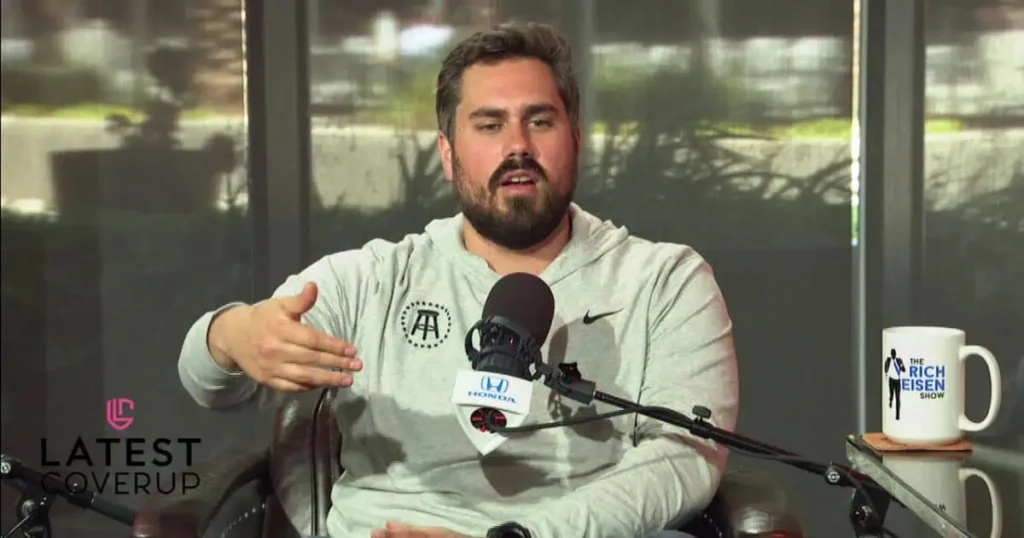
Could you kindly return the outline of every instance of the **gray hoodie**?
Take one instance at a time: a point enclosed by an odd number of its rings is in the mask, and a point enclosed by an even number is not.
[[[500,276],[463,247],[461,215],[429,223],[424,231],[395,242],[372,240],[363,247],[326,256],[280,285],[274,296],[298,294],[305,282],[317,282],[320,296],[303,322],[355,344],[364,363],[352,387],[338,391],[336,412],[343,437],[340,460],[345,471],[333,490],[328,526],[331,538],[364,538],[391,519],[415,525],[443,527],[480,538],[491,525],[516,520],[539,538],[616,538],[645,536],[704,509],[716,491],[727,460],[726,449],[645,417],[626,415],[582,426],[548,429],[512,437],[487,457],[479,454],[460,428],[450,399],[456,372],[471,369],[464,350],[466,332],[480,318],[485,298]],[[546,362],[577,362],[584,377],[609,394],[650,405],[666,406],[689,414],[694,404],[709,407],[715,425],[732,431],[738,413],[738,380],[730,317],[708,263],[688,246],[643,240],[573,205],[571,242],[540,276],[551,288],[557,305],[551,331],[542,349]],[[282,396],[239,373],[228,373],[214,364],[205,341],[211,319],[223,308],[201,315],[185,338],[178,365],[183,385],[200,405],[211,408],[278,403]],[[559,397],[537,382],[526,424],[615,409],[597,402],[588,408]]]

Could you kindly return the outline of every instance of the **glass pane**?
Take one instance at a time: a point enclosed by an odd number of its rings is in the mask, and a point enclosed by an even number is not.
[[[317,116],[312,134],[315,195],[312,231],[315,256],[358,247],[374,237],[394,240],[422,230],[429,220],[457,212],[437,157],[433,89],[441,59],[454,40],[493,23],[515,19],[550,22],[572,39],[582,89],[587,156],[575,200],[585,209],[649,239],[690,244],[713,265],[735,321],[743,387],[741,428],[744,433],[828,460],[843,459],[841,438],[854,426],[849,378],[851,350],[851,135],[853,2],[846,0],[776,0],[768,2],[729,0],[646,0],[634,6],[617,0],[571,1],[424,0],[417,2],[314,2],[311,83]],[[818,481],[769,463],[803,512],[809,534],[836,535],[848,532],[844,491],[824,489]],[[760,467],[762,463],[736,458],[736,465]]]
[[[1000,367],[1003,387],[1001,411],[988,433],[1018,439],[1015,449],[1024,451],[1024,339],[1020,336],[1024,321],[1024,129],[1024,7],[1018,2],[987,1],[955,2],[932,0],[928,6],[926,64],[926,112],[931,127],[925,137],[925,221],[923,314],[927,323],[965,329],[969,343],[986,347],[994,354]],[[966,364],[966,404],[968,417],[980,421],[988,411],[991,383],[984,362],[973,357]],[[1023,515],[1004,504],[1003,536],[1024,536]],[[1020,498],[1024,485],[1008,476],[994,478],[1004,500]],[[989,522],[990,506],[967,507],[968,517]]]
[[[2,241],[2,450],[38,470],[54,472],[76,484],[84,476],[88,487],[121,504],[138,506],[143,488],[181,491],[187,467],[185,445],[173,440],[167,447],[173,457],[166,468],[152,443],[159,438],[201,438],[192,448],[193,461],[206,457],[227,439],[215,437],[233,419],[201,410],[181,388],[176,363],[185,332],[201,311],[250,295],[250,228],[246,206],[247,119],[243,91],[244,56],[241,0],[27,1],[2,2]],[[127,532],[124,526],[61,502],[53,516],[55,536],[108,536]],[[1,515],[4,532],[13,526],[15,493],[4,484]],[[79,436],[93,461],[67,461]],[[125,439],[142,439],[141,454],[126,455]],[[118,439],[107,461],[103,438]]]

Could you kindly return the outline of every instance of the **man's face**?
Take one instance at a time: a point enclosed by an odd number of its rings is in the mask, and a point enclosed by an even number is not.
[[[464,71],[461,87],[461,101],[456,109],[454,142],[440,136],[441,154],[447,177],[453,183],[457,199],[466,218],[478,233],[490,241],[513,250],[526,250],[550,236],[565,216],[576,186],[578,155],[578,130],[571,122],[559,94],[554,74],[545,63],[532,59],[511,59],[491,64],[477,64]]]

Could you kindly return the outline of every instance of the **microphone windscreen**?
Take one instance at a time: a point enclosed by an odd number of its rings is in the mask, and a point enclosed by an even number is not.
[[[498,316],[508,319],[518,324],[532,335],[539,346],[546,341],[554,317],[554,298],[550,288],[540,277],[527,273],[511,273],[499,279],[490,292],[484,305],[483,318]]]

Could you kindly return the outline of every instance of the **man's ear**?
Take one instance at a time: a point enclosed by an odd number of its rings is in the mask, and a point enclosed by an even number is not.
[[[437,140],[440,157],[444,170],[446,180],[451,181],[454,179],[453,164],[453,150],[451,142],[443,132],[439,131]]]

